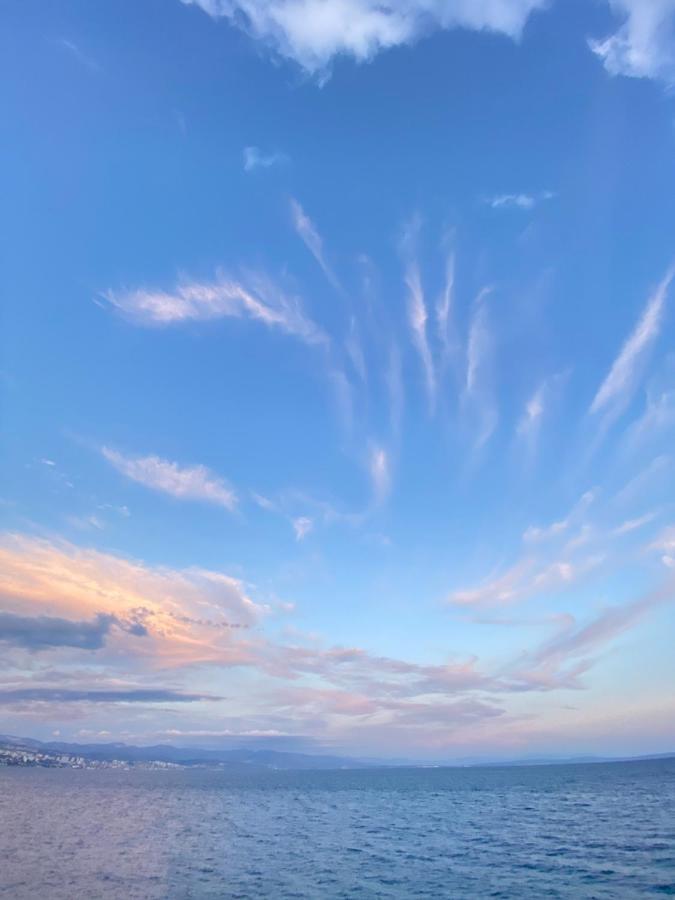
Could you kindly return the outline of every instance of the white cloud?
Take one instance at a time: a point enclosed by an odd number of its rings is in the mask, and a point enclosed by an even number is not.
[[[454,348],[454,334],[451,338],[453,304],[455,281],[455,255],[451,252],[446,261],[445,284],[436,304],[436,320],[439,340],[442,347],[444,360],[448,358]]]
[[[294,530],[297,541],[302,541],[313,528],[313,520],[307,517],[301,516],[292,520],[292,526]]]
[[[256,504],[261,508],[269,512],[278,512],[278,506],[274,501],[267,497],[256,492],[251,492],[251,497]]]
[[[66,521],[74,527],[85,530],[93,529],[102,530],[105,528],[105,523],[100,518],[93,514],[89,515],[77,516],[67,516]]]
[[[323,241],[314,224],[296,199],[291,198],[290,204],[293,224],[297,233],[316,260],[328,280],[338,290],[339,286],[337,279],[326,260],[323,248]]]
[[[59,40],[59,44],[70,53],[71,53],[74,58],[83,65],[93,71],[100,72],[101,68],[98,62],[92,57],[87,54],[76,44],[72,41],[64,38]]]
[[[390,467],[388,455],[382,447],[374,445],[371,448],[369,462],[369,469],[376,501],[380,502],[385,499],[389,491],[391,478],[390,473]]]
[[[593,414],[605,411],[610,421],[621,414],[632,396],[642,366],[652,345],[660,333],[664,307],[675,270],[671,269],[660,283],[648,301],[636,327],[626,342],[596,394],[589,410]]]
[[[128,457],[110,448],[102,447],[102,453],[105,459],[126,477],[156,491],[168,494],[179,499],[203,501],[215,504],[233,511],[237,504],[237,495],[225,482],[203,465],[181,467],[176,463],[155,456],[137,457]]]
[[[623,445],[626,450],[633,451],[648,442],[665,434],[675,426],[675,390],[669,390],[658,393],[647,392],[645,409],[638,419],[633,422],[627,430],[623,440]]]
[[[386,48],[410,43],[426,33],[438,29],[462,28],[497,32],[517,40],[531,13],[548,5],[548,0],[182,0],[186,3],[198,5],[211,16],[226,18],[280,55],[293,60],[310,73],[325,73],[332,60],[339,55],[351,56],[358,61],[367,61]]]
[[[257,147],[253,146],[246,146],[243,151],[243,167],[246,172],[251,172],[258,168],[269,168],[286,163],[289,160],[285,154],[277,152],[266,154]]]
[[[622,536],[639,529],[653,521],[656,516],[655,512],[651,512],[643,515],[626,521],[613,530],[613,534],[616,536]]]
[[[545,380],[539,386],[532,395],[525,405],[525,409],[517,427],[517,436],[534,441],[538,433],[545,410],[546,389],[547,385]]]
[[[561,520],[553,523],[545,527],[529,526],[523,534],[523,540],[528,543],[541,541],[558,536],[568,529],[569,525],[569,520]]]
[[[491,370],[493,351],[493,337],[489,322],[486,299],[492,291],[489,287],[483,289],[476,298],[473,315],[470,324],[467,344],[464,400],[470,402],[475,416],[477,429],[476,446],[481,447],[488,441],[497,426],[498,414],[494,399]]]
[[[465,388],[469,394],[476,390],[479,372],[484,364],[491,347],[491,335],[488,327],[486,306],[484,301],[490,292],[489,287],[480,292],[476,300],[474,314],[470,324],[467,348],[467,362]]]
[[[675,526],[669,526],[662,532],[654,543],[650,545],[650,549],[662,551],[670,555],[675,556]]]
[[[405,281],[408,288],[408,318],[413,343],[420,357],[425,377],[425,382],[431,408],[435,406],[436,379],[433,361],[427,337],[427,325],[428,315],[421,283],[419,268],[416,263],[411,263],[408,267],[406,272]]]
[[[120,631],[115,635],[116,643],[145,659],[152,668],[210,661],[236,665],[250,653],[242,632],[269,614],[269,607],[255,602],[247,595],[246,587],[241,581],[222,572],[197,568],[179,569],[151,565],[60,541],[56,544],[20,535],[2,535],[0,539],[0,590],[3,610],[22,614],[53,615],[79,620],[101,614],[113,615],[122,620],[140,623],[148,630],[148,638],[137,646],[134,638]]]
[[[325,343],[327,339],[321,329],[305,316],[297,298],[288,296],[266,277],[255,273],[248,273],[246,285],[221,274],[215,282],[181,282],[170,291],[141,288],[125,291],[109,291],[103,296],[118,311],[140,324],[166,326],[193,321],[205,321],[228,317],[247,318],[260,322],[270,328],[276,328],[311,344]]]
[[[657,78],[671,84],[675,81],[675,0],[609,0],[610,6],[624,20],[616,32],[601,40],[591,40],[589,44],[594,53],[599,57],[610,74],[637,77]]]
[[[354,423],[354,402],[352,384],[344,372],[337,368],[332,368],[328,373],[329,382],[332,388],[338,415],[343,428],[347,433],[352,430]]]
[[[654,458],[648,466],[628,481],[614,496],[615,503],[620,506],[628,504],[636,498],[640,496],[658,481],[660,482],[672,465],[673,460],[668,455],[661,455]]]
[[[476,587],[455,591],[449,598],[450,603],[462,606],[496,606],[512,604],[546,592],[555,592],[564,589],[601,565],[605,558],[602,554],[596,554],[577,560],[572,560],[564,558],[547,561],[539,561],[533,558],[522,559],[501,575],[489,579]]]
[[[345,342],[345,349],[355,371],[361,380],[364,384],[368,381],[366,362],[357,322],[356,317],[352,316],[350,320],[349,332]]]
[[[537,684],[544,689],[559,687],[580,688],[578,678],[586,672],[594,662],[592,654],[637,624],[647,615],[665,603],[672,602],[673,596],[673,581],[626,604],[603,609],[595,617],[583,624],[579,623],[575,617],[569,614],[560,617],[560,627],[554,637],[548,640],[533,653],[523,655],[512,675],[525,686],[536,689]]]
[[[488,198],[484,201],[494,209],[503,208],[516,208],[524,210],[532,209],[540,202],[552,199],[556,195],[550,191],[544,191],[537,194],[516,193],[496,195]]]
[[[575,504],[565,518],[554,522],[547,526],[531,526],[527,528],[523,535],[523,540],[529,543],[546,541],[559,536],[570,528],[570,526],[576,523],[595,499],[595,491],[589,490],[584,493]]]

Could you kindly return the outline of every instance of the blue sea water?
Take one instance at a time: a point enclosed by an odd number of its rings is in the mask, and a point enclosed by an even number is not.
[[[508,768],[269,772],[0,769],[0,896],[14,900],[94,898],[275,898],[627,898],[675,896],[675,760],[645,762]]]

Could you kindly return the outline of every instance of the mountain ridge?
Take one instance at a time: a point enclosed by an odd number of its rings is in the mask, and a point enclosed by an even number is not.
[[[91,744],[60,741],[42,741],[31,738],[0,734],[0,748],[20,749],[47,754],[71,754],[95,761],[120,761],[129,763],[162,762],[188,767],[192,766],[243,767],[247,768],[297,770],[357,769],[419,767],[430,768],[450,767],[455,768],[516,767],[646,761],[675,758],[675,751],[655,754],[611,757],[584,755],[569,757],[527,757],[505,760],[468,758],[438,762],[403,760],[368,759],[326,754],[313,754],[246,747],[222,749],[177,746],[170,744],[136,745],[119,742],[95,743]]]

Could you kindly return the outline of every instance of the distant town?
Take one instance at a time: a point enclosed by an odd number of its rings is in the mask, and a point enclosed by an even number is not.
[[[167,744],[158,744],[151,746],[138,746],[121,743],[76,744],[59,741],[44,742],[30,738],[0,734],[0,768],[13,767],[88,769],[145,770],[184,770],[190,768],[204,768],[233,771],[269,770],[326,770],[411,767],[416,768],[504,766],[529,766],[651,761],[675,758],[675,752],[636,757],[585,757],[563,758],[558,757],[490,760],[466,759],[430,763],[417,760],[393,760],[359,759],[320,754],[315,755],[269,749],[257,749],[244,747],[215,750],[195,747],[178,747]]]
[[[10,746],[0,746],[0,767],[33,767],[56,768],[85,769],[116,769],[125,770],[141,768],[146,769],[177,769],[182,768],[179,764],[155,760],[132,761],[113,759],[106,760],[89,758],[84,756],[67,753],[46,752],[41,750]]]

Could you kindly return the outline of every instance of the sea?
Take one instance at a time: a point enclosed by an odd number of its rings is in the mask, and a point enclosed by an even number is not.
[[[52,900],[234,898],[464,898],[635,898],[675,896],[675,759],[623,763],[481,768],[404,768],[322,771],[115,770],[0,768],[0,898]]]

